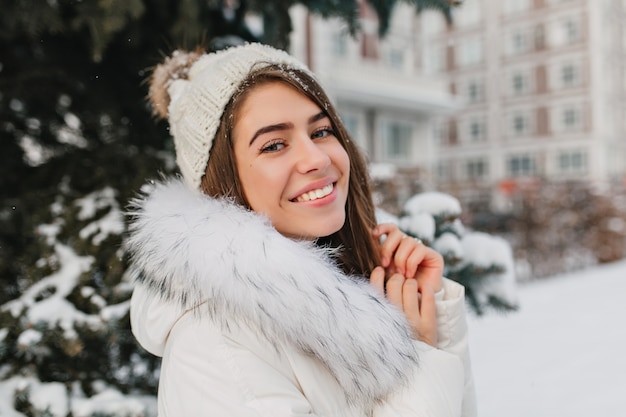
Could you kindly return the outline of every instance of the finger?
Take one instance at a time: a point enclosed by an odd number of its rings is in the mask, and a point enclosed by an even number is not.
[[[384,235],[389,233],[394,230],[398,228],[396,224],[390,223],[381,223],[374,227],[372,231],[373,237],[374,235],[377,239]]]
[[[394,266],[398,272],[403,274],[407,278],[413,278],[417,270],[419,264],[424,256],[424,251],[419,240],[405,235],[405,236],[401,241],[393,257]]]
[[[420,309],[418,297],[418,291],[417,281],[414,279],[407,279],[404,281],[402,294],[403,302],[403,310],[407,319],[411,325],[411,327],[416,328],[419,323],[420,319]]]
[[[387,299],[401,310],[403,309],[403,299],[402,292],[403,286],[405,279],[401,274],[394,274],[387,280],[386,287],[386,293]]]
[[[370,283],[379,293],[379,294],[384,296],[385,291],[384,288],[385,272],[383,268],[378,266],[370,273]]]
[[[415,277],[418,281],[420,289],[428,286],[435,292],[439,291],[442,286],[442,277],[444,265],[443,257],[439,253],[428,247],[424,247],[425,249],[423,258],[419,264]]]
[[[420,339],[425,342],[433,346],[436,346],[437,340],[437,322],[436,311],[435,296],[433,290],[430,288],[426,288],[421,292],[420,305],[420,315],[421,319],[420,332]]]
[[[415,278],[419,267],[423,260],[426,253],[425,246],[418,240],[416,240],[416,246],[409,256],[405,263],[406,266],[405,275],[408,278]]]
[[[386,230],[386,238],[381,247],[381,258],[382,266],[386,267],[390,266],[395,253],[400,243],[406,235],[398,229],[395,225],[390,225],[394,227],[390,230]]]

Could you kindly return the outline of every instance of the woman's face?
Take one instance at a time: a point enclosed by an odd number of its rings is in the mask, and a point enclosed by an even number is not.
[[[350,167],[348,155],[333,132],[330,119],[314,102],[294,89],[280,82],[271,82],[254,88],[246,97],[240,108],[233,131],[234,149],[239,176],[246,197],[253,211],[265,214],[280,233],[288,237],[310,239],[326,236],[338,231],[344,224]]]

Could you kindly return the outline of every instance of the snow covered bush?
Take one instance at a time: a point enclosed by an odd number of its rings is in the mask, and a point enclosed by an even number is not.
[[[125,228],[122,207],[143,181],[147,172],[154,173],[163,166],[163,160],[150,148],[139,151],[125,141],[123,116],[117,117],[105,113],[95,114],[96,106],[81,104],[81,97],[39,94],[36,98],[44,102],[36,106],[34,100],[0,100],[0,109],[7,121],[0,125],[0,132],[15,140],[21,152],[8,158],[2,169],[10,171],[11,175],[3,175],[3,203],[0,209],[0,339],[0,416],[5,417],[132,417],[147,417],[154,401],[158,372],[158,361],[139,347],[130,332],[128,310],[132,288],[125,273],[126,260],[121,248]],[[90,114],[78,119],[75,108],[90,108]]]
[[[37,257],[19,283],[24,288],[18,296],[0,305],[0,415],[10,417],[67,417],[94,417],[99,416],[144,417],[154,399],[146,401],[144,395],[156,392],[157,361],[139,348],[130,332],[128,318],[129,300],[132,287],[124,271],[123,257],[119,250],[124,224],[116,193],[111,187],[105,187],[81,197],[72,198],[62,189],[50,205],[44,207],[49,223],[38,224]]]
[[[502,310],[515,310],[517,305],[514,262],[511,247],[504,239],[484,233],[467,230],[460,220],[462,210],[459,201],[448,194],[437,192],[423,192],[410,197],[404,205],[401,214],[397,218],[379,208],[377,215],[379,222],[396,222],[401,230],[410,235],[419,239],[439,252],[444,258],[446,264],[444,272],[445,276],[460,283],[465,286],[467,299],[477,314],[483,314],[487,308]]]

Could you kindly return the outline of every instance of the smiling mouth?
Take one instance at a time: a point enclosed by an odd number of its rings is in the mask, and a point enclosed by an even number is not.
[[[334,183],[326,185],[325,187],[310,191],[299,196],[291,201],[298,202],[304,202],[316,200],[327,196],[332,193],[334,187]]]

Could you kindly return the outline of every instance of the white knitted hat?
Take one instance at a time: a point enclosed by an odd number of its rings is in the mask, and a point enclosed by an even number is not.
[[[164,114],[163,107],[167,104],[167,114],[170,126],[170,132],[174,139],[177,163],[186,182],[194,188],[199,188],[201,179],[205,172],[209,157],[209,153],[224,110],[233,95],[252,70],[267,65],[281,65],[288,69],[296,69],[303,70],[312,75],[305,65],[285,52],[262,44],[247,44],[212,53],[200,55],[176,52],[162,65],[160,78],[165,77],[163,84],[169,94],[169,106],[164,100],[154,99],[151,85],[151,97],[155,111]],[[157,74],[158,67],[153,77]]]

